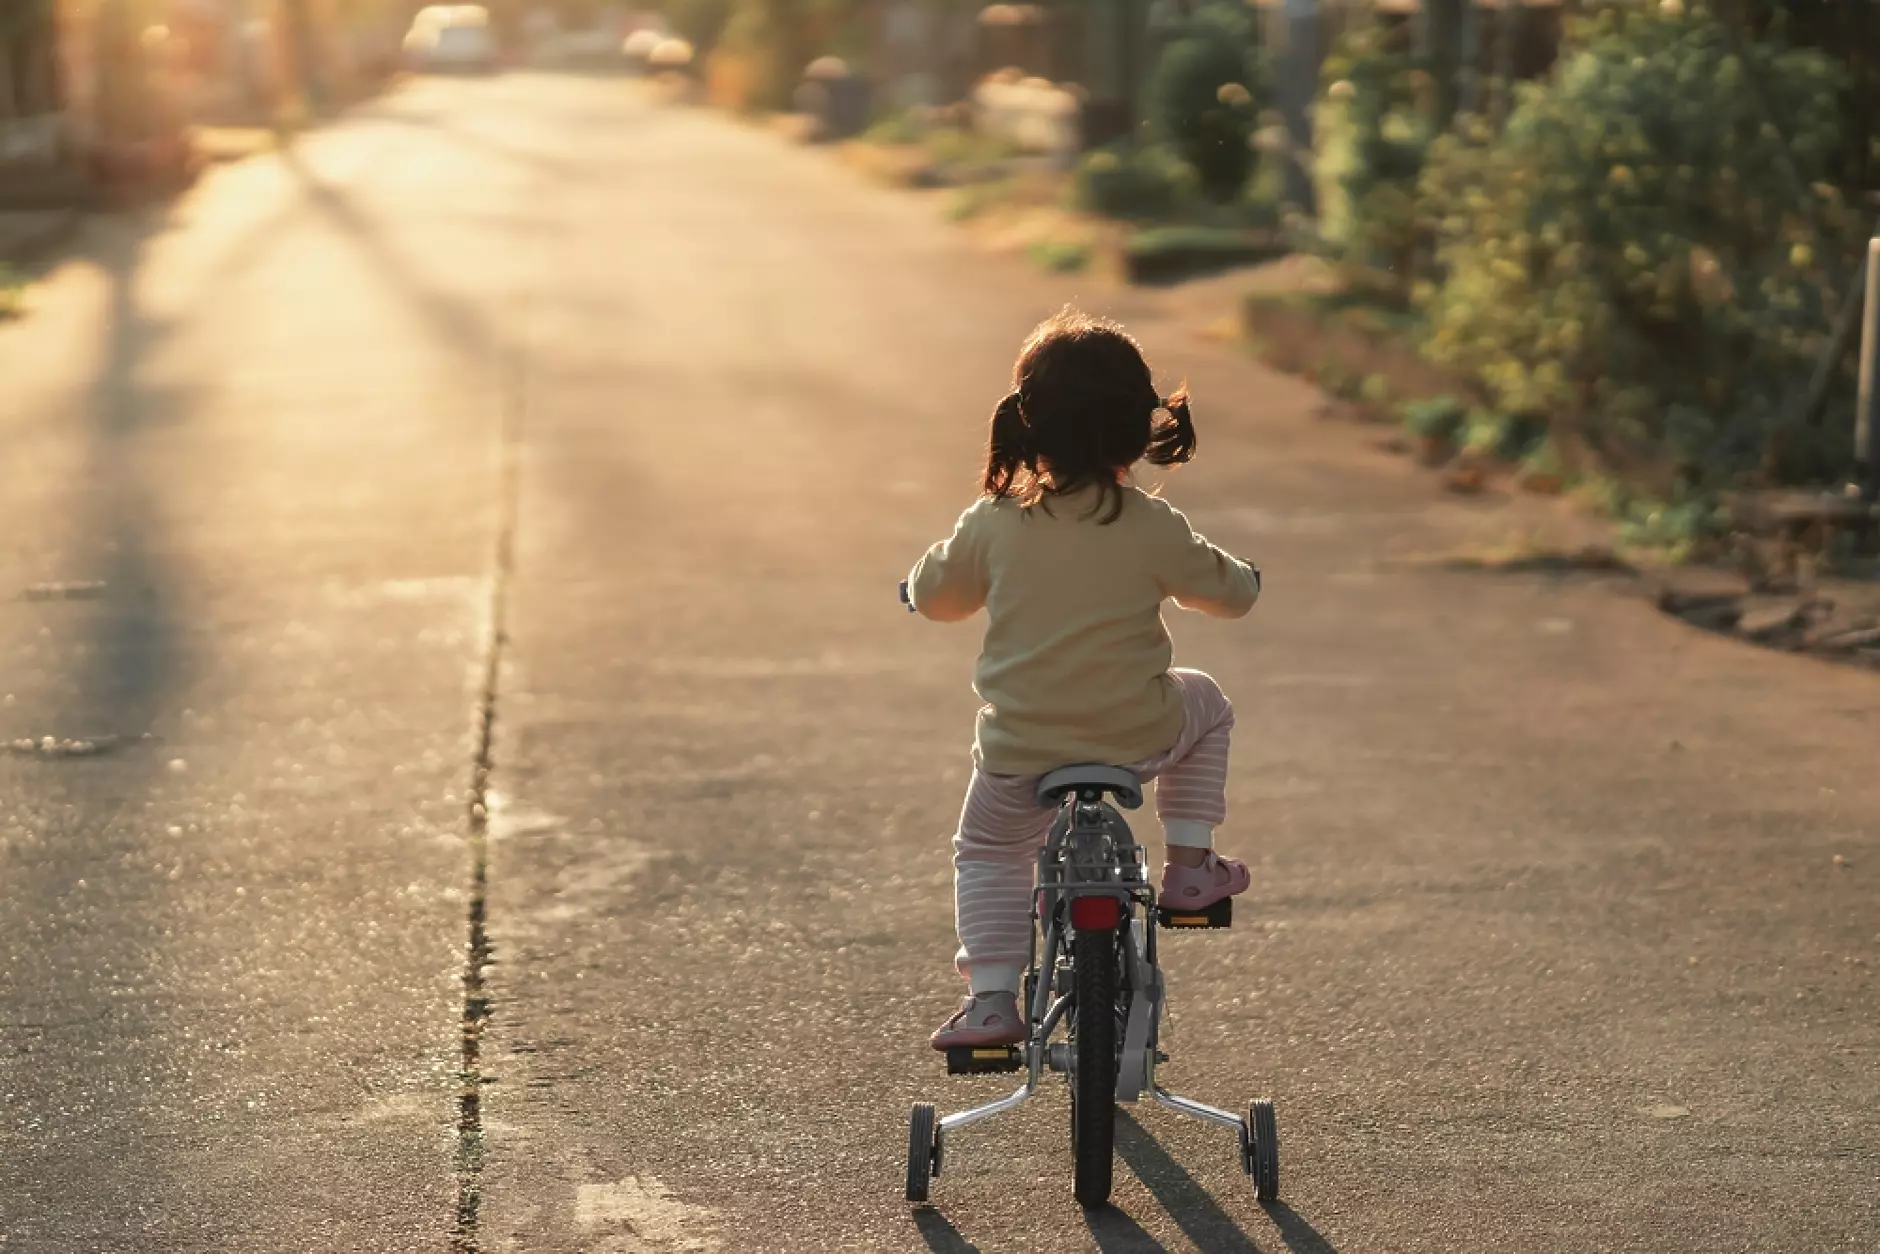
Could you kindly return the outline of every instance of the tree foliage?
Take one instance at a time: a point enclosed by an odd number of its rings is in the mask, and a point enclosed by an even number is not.
[[[1525,88],[1503,134],[1471,133],[1440,139],[1420,183],[1421,200],[1437,234],[1441,282],[1425,291],[1431,358],[1479,380],[1500,409],[1570,423],[1607,453],[1661,458],[1688,484],[1722,483],[1758,470],[1793,479],[1827,474],[1846,434],[1814,441],[1782,424],[1826,340],[1836,298],[1824,261],[1847,250],[1861,227],[1844,198],[1824,180],[1841,140],[1843,74],[1831,57],[1774,42],[1735,40],[1708,12],[1663,9],[1607,11],[1575,24],[1552,79]],[[1812,188],[1798,203],[1786,161]]]
[[[1251,176],[1257,160],[1251,143],[1258,121],[1265,80],[1247,9],[1227,2],[1205,5],[1178,31],[1164,51],[1151,78],[1148,95],[1150,124],[1194,170],[1205,194],[1221,203],[1235,198]]]
[[[1407,47],[1407,31],[1362,18],[1344,33],[1323,67],[1322,80],[1326,86],[1314,113],[1315,167],[1322,239],[1340,259],[1360,265],[1386,268],[1396,273],[1406,295],[1414,278],[1415,254],[1419,239],[1418,180],[1435,134],[1430,112],[1418,88],[1427,79]]]

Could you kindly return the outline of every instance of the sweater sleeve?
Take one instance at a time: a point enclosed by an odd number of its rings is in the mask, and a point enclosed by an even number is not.
[[[984,606],[989,589],[989,575],[981,526],[977,525],[984,511],[977,504],[962,514],[951,537],[933,545],[914,567],[907,582],[912,606],[923,616],[938,622],[960,621],[970,617]]]
[[[1160,549],[1157,576],[1163,593],[1183,608],[1223,618],[1245,617],[1259,596],[1262,581],[1258,570],[1250,563],[1232,556],[1196,533],[1181,512],[1168,506]]]

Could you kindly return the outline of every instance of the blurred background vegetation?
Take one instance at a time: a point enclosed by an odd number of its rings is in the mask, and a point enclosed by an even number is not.
[[[1318,254],[1338,275],[1336,292],[1299,294],[1293,306],[1419,361],[1394,376],[1348,361],[1317,370],[1354,401],[1403,418],[1416,438],[1523,459],[1544,483],[1579,477],[1623,484],[1619,505],[1695,533],[1714,524],[1720,494],[1742,487],[1837,484],[1852,471],[1853,318],[1880,173],[1880,0],[1738,0],[1722,10],[1680,0],[1616,4],[1385,0],[1323,7],[1305,39],[1297,11],[1233,0],[1069,0],[990,5],[960,0],[487,0],[493,23],[522,61],[548,29],[620,35],[652,23],[690,44],[689,74],[708,101],[746,111],[822,110],[832,138],[865,130],[876,146],[918,150],[924,181],[967,186],[952,204],[963,218],[1025,196],[1118,228],[1133,275],[1181,272],[1169,258],[1248,259],[1282,247]],[[49,79],[33,70],[60,23],[99,66],[93,110],[108,128],[146,132],[163,113],[134,67],[154,61],[149,29],[170,27],[180,64],[216,38],[203,14],[234,13],[268,27],[284,98],[390,73],[415,0],[13,0],[0,7],[0,126],[43,105]],[[1035,241],[1030,252],[1053,269],[1077,268],[1093,253],[1089,236]]]
[[[1493,77],[1514,9],[1487,15],[1501,26],[1459,63],[1433,55],[1413,25],[1378,15],[1348,27],[1325,62],[1316,118],[1321,247],[1374,306],[1399,312],[1402,332],[1457,388],[1450,430],[1433,429],[1428,407],[1405,411],[1415,433],[1459,440],[1461,412],[1486,413],[1489,426],[1542,433],[1526,455],[1554,470],[1600,478],[1609,501],[1646,538],[1689,549],[1728,522],[1715,503],[1732,488],[1840,484],[1852,474],[1855,373],[1848,319],[1876,212],[1875,6],[1753,3],[1728,13],[1670,1],[1567,11],[1545,70],[1519,83]]]

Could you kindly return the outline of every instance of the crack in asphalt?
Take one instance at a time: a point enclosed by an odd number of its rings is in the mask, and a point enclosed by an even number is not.
[[[485,974],[492,952],[487,926],[489,784],[494,768],[494,743],[503,659],[508,640],[506,628],[509,587],[513,568],[519,492],[519,443],[527,365],[526,336],[522,336],[512,355],[499,431],[497,525],[491,577],[486,637],[467,819],[470,866],[461,1028],[461,1051],[456,1170],[458,1190],[451,1248],[454,1254],[478,1254],[482,1172],[484,1152],[480,1089],[487,1083],[481,1067],[481,1039],[492,1010]]]

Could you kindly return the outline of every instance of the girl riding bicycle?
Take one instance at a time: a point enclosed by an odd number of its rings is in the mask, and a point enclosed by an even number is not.
[[[1121,764],[1158,783],[1156,801],[1167,845],[1160,904],[1198,911],[1249,887],[1246,865],[1213,853],[1213,830],[1223,820],[1231,706],[1214,680],[1199,671],[1171,669],[1172,645],[1160,615],[1163,600],[1220,617],[1244,617],[1260,594],[1260,573],[1197,535],[1180,512],[1130,482],[1135,462],[1173,466],[1190,460],[1197,442],[1185,389],[1161,398],[1138,344],[1118,325],[1068,309],[1033,330],[1014,368],[1014,387],[993,413],[980,499],[965,511],[950,538],[931,547],[907,582],[911,606],[934,621],[960,621],[985,608],[989,621],[973,684],[984,703],[977,718],[973,773],[955,839],[957,966],[969,983],[969,997],[930,1038],[935,1049],[1017,1044],[1027,1031],[1016,998],[1030,948],[1032,867],[1054,817],[1034,796],[1041,775],[1078,763]]]

